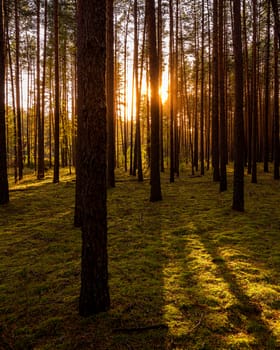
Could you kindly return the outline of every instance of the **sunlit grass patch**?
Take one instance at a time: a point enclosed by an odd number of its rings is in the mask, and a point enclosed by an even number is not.
[[[257,343],[255,337],[252,335],[248,335],[247,333],[239,332],[240,333],[232,334],[231,334],[225,337],[225,341],[228,347],[226,348],[231,350],[250,349],[254,349]]]

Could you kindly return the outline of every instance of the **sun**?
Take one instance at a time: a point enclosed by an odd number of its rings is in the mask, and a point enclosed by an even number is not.
[[[159,94],[161,99],[161,101],[163,104],[167,101],[168,97],[168,88],[163,85],[162,85],[159,90]]]

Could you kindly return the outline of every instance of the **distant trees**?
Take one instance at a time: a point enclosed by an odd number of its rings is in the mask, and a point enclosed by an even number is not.
[[[106,96],[105,88],[106,56],[106,2],[95,0],[78,0],[78,45],[77,49],[78,79],[78,145],[79,169],[78,174],[80,186],[82,243],[82,261],[81,284],[79,307],[80,315],[85,316],[107,310],[110,305],[110,301],[108,285],[107,240],[107,228],[106,191],[107,187],[106,178]]]
[[[171,183],[184,165],[190,162],[192,174],[199,171],[202,177],[206,170],[213,170],[213,181],[220,181],[220,191],[227,190],[227,167],[230,161],[236,160],[234,135],[237,105],[235,86],[236,82],[234,36],[234,2],[219,0],[171,1],[109,0],[107,6],[106,53],[107,143],[107,185],[113,188],[115,184],[115,168],[122,168],[134,176],[138,169],[138,178],[141,182],[150,169],[152,198],[161,198],[160,179],[158,171],[158,157],[161,172],[169,167]],[[78,173],[77,142],[77,116],[76,29],[75,25],[76,1],[13,1],[6,2],[5,31],[8,63],[6,79],[7,132],[9,136],[6,141],[8,166],[14,166],[14,176],[16,181],[21,178],[23,166],[33,167],[39,179],[43,177],[46,166],[54,167],[54,182],[59,182],[59,168],[76,166]],[[275,179],[279,171],[279,134],[278,130],[279,110],[278,72],[279,40],[279,8],[277,1],[241,0],[240,4],[241,20],[241,43],[243,50],[243,89],[244,165],[255,183],[257,179],[257,165],[262,162],[267,172],[274,163]]]

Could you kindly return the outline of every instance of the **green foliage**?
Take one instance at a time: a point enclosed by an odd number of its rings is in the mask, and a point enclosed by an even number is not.
[[[280,300],[279,273],[280,269],[279,216],[279,184],[271,179],[271,174],[260,174],[258,184],[252,184],[246,176],[246,213],[238,213],[231,210],[232,191],[218,193],[218,184],[212,182],[211,174],[201,177],[190,177],[190,170],[185,170],[173,185],[168,182],[168,173],[162,177],[163,202],[149,203],[149,180],[139,183],[127,175],[118,173],[116,187],[108,191],[108,241],[111,307],[109,312],[83,319],[78,316],[78,301],[80,281],[80,231],[73,227],[74,195],[75,182],[73,176],[62,174],[60,184],[52,184],[52,174],[48,173],[43,181],[35,181],[31,175],[17,185],[11,184],[11,203],[0,208],[0,349],[186,349],[190,350],[207,349],[277,349],[280,345]],[[229,188],[232,188],[232,173],[229,171]]]

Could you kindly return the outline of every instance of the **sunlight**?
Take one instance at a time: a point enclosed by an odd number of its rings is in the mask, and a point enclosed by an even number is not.
[[[161,100],[162,103],[165,104],[168,98],[168,87],[167,87],[163,85],[162,85],[160,89],[159,88],[159,93]]]
[[[169,84],[168,72],[166,69],[162,74],[162,84],[159,93],[160,93],[161,101],[164,105],[165,104],[168,98]]]
[[[126,95],[127,99],[126,106],[121,105],[119,106],[120,116],[123,121],[125,114],[128,122],[135,118],[135,90],[133,86],[133,78],[132,67],[128,67],[128,73],[126,85]],[[162,104],[165,104],[168,99],[169,93],[168,95],[169,86],[168,75],[168,71],[163,71],[162,76],[162,84],[159,90],[159,95]],[[141,98],[146,95],[150,96],[150,88],[147,93],[147,81],[146,74],[143,74],[142,81],[141,94]]]

